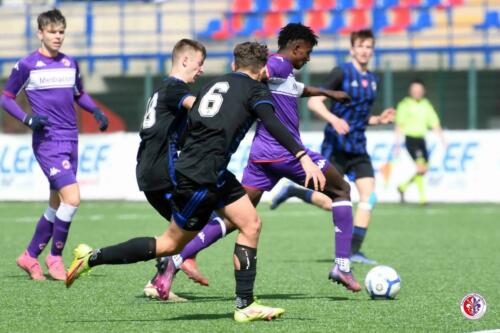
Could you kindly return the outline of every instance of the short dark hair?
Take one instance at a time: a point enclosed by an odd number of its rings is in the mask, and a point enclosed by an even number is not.
[[[351,46],[354,47],[355,41],[359,39],[362,41],[369,39],[372,39],[374,42],[375,44],[375,37],[373,31],[370,29],[364,29],[356,31],[355,31],[351,33],[350,38]]]
[[[172,62],[174,62],[176,58],[180,53],[185,51],[187,50],[191,50],[198,51],[202,53],[204,60],[206,57],[206,50],[205,46],[201,43],[195,40],[189,39],[180,39],[175,45],[172,52]]]
[[[423,86],[424,88],[425,86],[424,81],[422,79],[418,78],[415,78],[411,80],[408,86],[409,87],[414,84],[418,84]]]
[[[249,69],[254,73],[258,72],[261,68],[265,66],[267,61],[268,55],[268,50],[267,45],[256,42],[244,42],[236,45],[233,52],[235,65],[236,69],[244,68]]]
[[[280,30],[278,38],[278,46],[280,50],[286,48],[289,43],[293,41],[302,40],[309,42],[312,46],[316,46],[318,42],[318,36],[313,32],[311,28],[300,23],[289,23]]]
[[[38,25],[38,29],[41,30],[46,27],[53,24],[62,24],[66,29],[66,22],[65,18],[62,14],[58,9],[53,9],[42,13],[38,15],[37,20]]]

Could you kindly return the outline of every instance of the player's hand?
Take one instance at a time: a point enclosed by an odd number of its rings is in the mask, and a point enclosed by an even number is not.
[[[385,110],[380,114],[379,119],[380,124],[386,124],[393,123],[395,118],[396,110],[393,108],[389,108]]]
[[[350,130],[349,124],[343,119],[341,118],[337,118],[336,120],[331,122],[332,127],[333,127],[338,134],[343,135],[347,134]]]
[[[311,180],[313,183],[315,191],[323,191],[326,182],[326,178],[320,168],[314,163],[310,157],[306,154],[299,160],[303,169],[305,173],[305,180],[304,187],[308,187]]]
[[[95,120],[99,123],[99,127],[100,131],[105,131],[108,127],[108,120],[104,113],[99,109],[95,109],[94,108],[93,113]]]
[[[28,115],[23,122],[34,131],[39,131],[43,129],[45,127],[49,127],[48,118],[48,116],[41,115],[37,115],[31,116]]]
[[[351,98],[346,92],[342,91],[328,90],[324,90],[326,96],[336,101],[344,104],[348,104],[351,102]]]

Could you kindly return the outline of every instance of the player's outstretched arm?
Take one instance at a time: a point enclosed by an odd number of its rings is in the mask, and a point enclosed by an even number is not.
[[[268,103],[262,103],[257,106],[255,110],[256,114],[261,120],[263,124],[272,136],[291,153],[298,158],[306,175],[306,180],[304,186],[308,186],[310,181],[313,182],[315,190],[323,190],[326,181],[324,175],[316,164],[314,164],[306,152],[303,146],[297,143],[286,127],[281,123],[274,113],[274,110],[272,105]]]
[[[350,128],[347,122],[343,119],[338,117],[328,110],[324,102],[327,98],[324,96],[316,96],[309,98],[307,106],[311,111],[322,119],[331,124],[331,125],[339,134],[344,135],[349,132]]]
[[[89,112],[92,113],[96,121],[98,122],[100,131],[105,131],[108,126],[108,120],[104,113],[100,110],[88,94],[83,92],[76,97],[76,102],[80,107]]]
[[[301,97],[323,96],[331,99],[337,102],[350,104],[351,98],[346,92],[338,90],[334,90],[328,89],[309,86],[305,86],[303,90],[303,93]]]
[[[376,116],[370,116],[369,121],[368,120],[369,125],[383,125],[393,123],[395,119],[396,111],[394,108],[386,108],[380,115]]]

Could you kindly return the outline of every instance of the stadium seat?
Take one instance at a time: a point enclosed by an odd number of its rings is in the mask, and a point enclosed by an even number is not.
[[[442,0],[436,7],[441,9],[458,6],[463,5],[464,1],[465,0]]]
[[[384,8],[375,8],[372,12],[372,30],[376,33],[380,31],[389,25],[389,22],[387,16],[387,10]]]
[[[242,27],[243,15],[241,14],[234,14],[224,20],[220,29],[212,33],[212,38],[218,40],[222,40],[230,38],[235,35],[239,31],[240,31]]]
[[[287,22],[290,23],[301,23],[303,19],[303,12],[301,11],[292,11],[294,12],[290,12],[290,13],[288,16]]]
[[[356,0],[355,8],[358,9],[370,9],[374,7],[375,1],[373,0]]]
[[[414,8],[418,7],[422,5],[422,1],[420,0],[400,0],[399,6],[404,7],[410,8]]]
[[[313,9],[316,10],[326,11],[334,9],[336,6],[336,0],[314,0],[313,3]]]
[[[385,8],[385,9],[393,7],[398,5],[399,4],[399,0],[375,0],[374,5],[374,7],[379,8]]]
[[[369,27],[368,20],[367,10],[363,9],[356,9],[358,8],[349,10],[350,16],[349,25],[340,29],[340,33],[346,35],[344,34],[349,34],[354,31],[359,31],[357,30],[365,29]]]
[[[261,13],[265,13],[269,11],[270,9],[270,1],[266,0],[255,0],[255,11]]]
[[[354,6],[354,0],[339,0],[337,3],[337,8],[335,9],[342,11],[353,8]]]
[[[273,0],[271,4],[271,11],[284,12],[289,11],[293,9],[294,1],[292,0]]]
[[[323,11],[318,11],[314,10],[308,12],[307,15],[306,25],[310,27],[315,33],[319,33],[326,26],[325,17],[325,12]]]
[[[329,33],[334,34],[338,32],[339,30],[345,26],[344,18],[342,14],[342,13],[335,11],[336,12],[331,12],[330,24],[325,28],[321,30],[320,29],[320,33],[324,33],[329,34]]]
[[[297,10],[300,11],[306,11],[312,8],[313,6],[313,0],[298,0],[296,1],[297,5]]]
[[[255,31],[255,36],[260,37],[270,37],[276,34],[284,25],[283,14],[278,12],[268,12],[264,18],[263,25],[262,29]]]
[[[430,12],[428,8],[422,8],[418,17],[416,21],[408,26],[407,29],[408,32],[418,32],[422,30],[433,26],[432,20]]]
[[[426,0],[424,1],[426,2],[422,3],[422,7],[425,7],[430,8],[438,6],[440,4],[441,0]]]
[[[214,20],[209,21],[206,28],[202,31],[197,33],[198,38],[206,39],[211,38],[213,33],[217,31],[221,30],[222,24],[221,20],[217,19],[212,19]]]
[[[248,14],[246,15],[245,16],[245,24],[243,28],[235,34],[237,35],[235,36],[247,37],[251,35],[257,30],[261,29],[262,27],[262,22],[261,15],[257,14]]]
[[[409,8],[405,7],[396,7],[391,9],[393,13],[393,23],[383,29],[384,32],[389,33],[394,33],[403,31],[407,29],[411,22],[411,13]]]
[[[491,28],[495,28],[500,29],[500,22],[499,13],[496,11],[486,11],[484,21],[480,24],[475,25],[474,28],[480,30],[487,30]]]
[[[253,6],[252,0],[234,0],[231,6],[231,12],[234,13],[247,13],[252,11],[252,4]]]

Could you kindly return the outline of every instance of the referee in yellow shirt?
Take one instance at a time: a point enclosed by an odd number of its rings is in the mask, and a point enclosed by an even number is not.
[[[446,144],[438,116],[434,108],[430,102],[425,96],[425,85],[420,79],[414,79],[409,86],[409,96],[405,97],[397,106],[395,125],[396,137],[396,146],[395,156],[399,155],[401,134],[405,135],[405,144],[409,153],[416,164],[416,173],[409,180],[398,186],[398,191],[400,194],[401,202],[405,202],[404,193],[411,184],[416,183],[419,194],[419,203],[423,205],[427,204],[424,187],[424,176],[428,169],[428,152],[426,147],[425,136],[429,128],[433,129],[440,138],[445,147]]]

